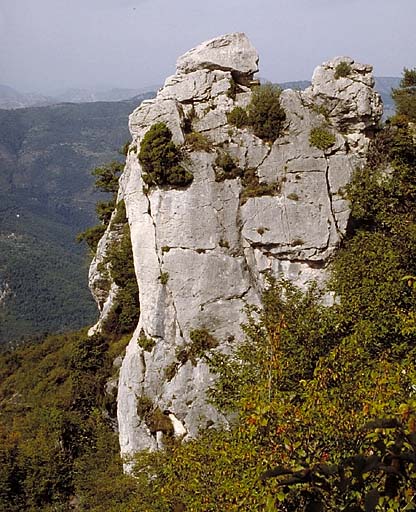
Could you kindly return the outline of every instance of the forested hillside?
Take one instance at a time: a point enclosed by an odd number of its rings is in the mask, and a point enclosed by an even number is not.
[[[96,307],[87,288],[87,270],[89,258],[84,248],[75,242],[76,234],[95,222],[95,204],[98,197],[91,172],[96,166],[114,159],[123,159],[118,150],[129,140],[128,115],[147,95],[127,101],[83,104],[64,104],[47,107],[13,110],[0,110],[0,337],[0,343],[40,333],[74,329],[93,322],[96,315]]]
[[[104,512],[231,511],[301,511],[358,512],[415,510],[416,474],[416,257],[416,132],[416,70],[407,71],[394,95],[398,113],[374,134],[365,170],[356,174],[344,193],[352,205],[352,221],[342,247],[333,261],[328,287],[338,298],[331,307],[321,305],[321,292],[313,285],[305,294],[286,282],[272,280],[263,297],[263,310],[251,309],[245,329],[246,341],[232,355],[206,354],[207,359],[219,376],[211,391],[211,400],[231,418],[231,429],[221,432],[209,428],[201,438],[181,445],[144,398],[137,403],[143,415],[165,433],[165,451],[137,455],[135,479],[122,474],[114,428],[115,400],[114,381],[129,333],[121,333],[107,324],[102,334],[87,338],[85,331],[51,337],[2,353],[0,364],[0,508],[1,512],[69,510]]]

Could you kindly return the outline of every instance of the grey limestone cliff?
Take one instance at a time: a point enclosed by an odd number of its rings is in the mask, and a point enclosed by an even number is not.
[[[135,269],[140,292],[141,316],[120,370],[118,396],[118,416],[121,451],[124,456],[145,449],[157,449],[161,442],[160,435],[149,427],[142,412],[143,400],[154,408],[171,410],[186,428],[185,440],[213,424],[226,424],[226,420],[206,400],[206,391],[214,379],[203,356],[183,357],[192,352],[191,332],[205,328],[219,343],[217,350],[225,350],[242,337],[240,324],[244,321],[244,306],[259,303],[267,272],[289,279],[302,287],[312,280],[324,281],[326,268],[347,227],[349,208],[339,191],[348,183],[354,169],[363,165],[372,130],[382,115],[381,101],[373,86],[372,68],[345,57],[339,57],[316,68],[309,88],[304,91],[284,90],[280,100],[286,114],[283,135],[272,143],[263,142],[248,128],[236,128],[227,122],[227,113],[237,106],[246,107],[250,101],[258,59],[257,53],[244,34],[237,33],[217,38],[202,44],[179,58],[176,74],[168,78],[155,99],[146,101],[130,115],[130,129],[133,141],[120,182],[119,199],[124,199],[131,232]],[[141,140],[153,124],[164,122],[171,130],[174,142],[182,146],[183,166],[195,176],[187,188],[146,187],[138,157]],[[242,173],[251,173],[264,195],[248,194],[240,174],[230,179],[218,179],[218,155],[228,154]],[[325,149],[319,149],[310,143],[311,130],[323,128],[332,135],[332,143]],[[202,134],[209,143],[202,151],[186,145],[189,130]],[[97,268],[108,237],[108,232],[100,245],[92,270],[92,284],[98,281]],[[146,351],[138,342],[141,336],[153,341]],[[349,72],[336,78],[337,66],[342,62]],[[104,315],[111,301],[111,293],[105,306],[101,299]]]

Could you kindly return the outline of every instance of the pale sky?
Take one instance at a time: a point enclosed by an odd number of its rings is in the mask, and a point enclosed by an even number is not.
[[[315,66],[338,55],[348,55],[358,61],[373,64],[376,76],[400,76],[404,66],[412,68],[416,66],[416,0],[57,0],[0,0],[0,84],[8,85],[24,92],[46,92],[73,87],[90,88],[99,86],[139,88],[163,82],[166,76],[174,73],[177,57],[201,42],[221,34],[238,31],[246,33],[260,54],[260,76],[275,82],[309,79]]]

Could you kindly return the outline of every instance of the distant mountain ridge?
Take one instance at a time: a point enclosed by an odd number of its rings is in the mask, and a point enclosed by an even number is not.
[[[31,107],[36,106],[44,106],[68,102],[73,103],[81,103],[103,101],[110,102],[127,100],[148,92],[158,90],[160,86],[158,84],[142,88],[133,89],[129,88],[93,89],[71,88],[63,91],[59,91],[52,95],[44,95],[33,93],[22,93],[6,85],[0,85],[0,109],[14,109]],[[376,85],[376,90],[381,94],[385,108],[385,117],[391,116],[394,112],[394,105],[391,96],[391,89],[398,87],[400,81],[400,77],[375,77]],[[290,88],[303,90],[309,86],[312,82],[306,80],[292,81],[278,83],[284,89]]]
[[[94,211],[98,196],[94,189],[91,169],[112,160],[122,158],[118,151],[130,137],[128,130],[128,115],[145,99],[155,94],[151,93],[128,101],[74,104],[68,103],[43,107],[21,108],[14,110],[0,110],[0,343],[36,334],[74,329],[93,322],[97,310],[87,287],[87,264],[86,249],[75,242],[77,233],[96,223]]]
[[[58,91],[50,95],[46,95],[35,93],[22,93],[11,87],[0,84],[0,109],[16,109],[34,107],[47,106],[62,103],[87,103],[100,101],[109,102],[117,102],[131,99],[151,91],[157,90],[158,86],[152,86],[141,88],[112,88],[108,89],[100,88],[92,89],[72,88]]]

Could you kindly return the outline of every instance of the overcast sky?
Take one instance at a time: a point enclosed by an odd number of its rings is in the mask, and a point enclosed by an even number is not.
[[[23,91],[49,92],[70,87],[122,87],[139,88],[163,82],[165,77],[174,72],[177,57],[200,42],[228,32],[242,31],[246,33],[260,54],[260,76],[275,81],[309,79],[315,66],[337,55],[348,55],[359,61],[374,64],[376,76],[400,76],[404,67],[416,67],[416,0],[57,0],[0,0],[0,84],[6,84]]]

